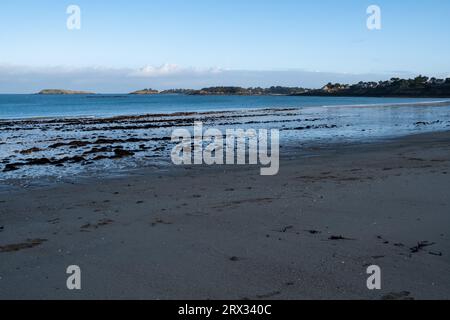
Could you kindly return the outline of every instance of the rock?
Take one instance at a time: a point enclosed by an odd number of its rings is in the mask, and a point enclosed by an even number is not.
[[[50,160],[46,158],[39,158],[37,159],[29,159],[26,164],[29,165],[47,165],[52,163],[51,160]]]
[[[43,150],[36,147],[34,147],[32,148],[20,151],[20,154],[25,155],[26,155],[36,152],[42,151]]]
[[[121,158],[131,156],[135,155],[134,154],[134,152],[117,148],[117,149],[114,150],[115,156],[115,158]]]
[[[95,94],[91,92],[81,91],[66,90],[60,89],[45,89],[43,90],[42,90],[37,94],[42,95],[90,95]]]
[[[16,164],[7,164],[3,170],[3,172],[8,172],[12,171],[19,170],[19,169]]]
[[[49,148],[55,149],[56,148],[67,146],[72,147],[83,147],[89,145],[90,143],[86,141],[72,141],[68,143],[56,143],[49,146]]]
[[[136,91],[129,93],[132,95],[150,95],[159,94],[159,91],[155,90],[154,90],[150,88],[151,89],[145,89]]]

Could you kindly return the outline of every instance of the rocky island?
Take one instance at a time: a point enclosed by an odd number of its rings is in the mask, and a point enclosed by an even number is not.
[[[84,91],[62,90],[64,89],[46,89],[42,90],[37,94],[42,95],[91,95],[95,94],[95,93]]]
[[[152,95],[159,94],[159,92],[160,91],[149,88],[150,89],[146,89],[135,91],[130,93],[130,95]]]

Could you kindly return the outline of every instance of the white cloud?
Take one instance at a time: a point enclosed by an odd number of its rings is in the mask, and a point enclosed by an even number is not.
[[[178,66],[180,65],[167,63],[160,66],[153,66],[149,65],[139,69],[131,72],[129,76],[134,77],[147,77],[149,78],[164,77],[181,75],[198,74],[214,74],[219,73],[223,70],[219,68],[213,68],[203,69],[188,67],[190,68],[185,68]]]
[[[171,75],[180,74],[178,73],[184,72],[182,68],[175,64],[167,64],[169,63],[157,67],[148,65],[136,71],[134,71],[129,75],[131,76],[144,77],[155,77]]]
[[[288,86],[298,86],[310,88],[318,88],[329,82],[352,83],[360,81],[371,81],[384,80],[397,75],[396,73],[376,74],[353,74],[331,73],[316,71],[294,70],[234,70],[215,68],[202,68],[184,67],[174,64],[165,64],[161,66],[146,66],[138,69],[128,68],[88,67],[76,67],[58,66],[36,67],[7,65],[3,64],[0,68],[0,93],[33,93],[48,88],[54,88],[91,91],[101,93],[125,93],[144,88],[164,89],[175,88],[182,88],[197,89],[212,86],[268,87],[273,85]]]

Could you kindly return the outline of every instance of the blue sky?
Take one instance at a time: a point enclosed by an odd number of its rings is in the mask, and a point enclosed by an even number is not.
[[[316,86],[331,79],[354,80],[359,76],[362,80],[387,77],[392,75],[409,76],[420,74],[450,76],[450,43],[448,36],[450,29],[450,1],[446,0],[348,0],[344,1],[258,0],[208,0],[135,0],[131,1],[77,0],[68,1],[54,0],[4,0],[0,5],[0,92],[20,92],[34,89],[44,85],[59,84],[112,91],[127,90],[133,86],[144,85],[163,88],[175,85],[186,87],[209,85],[258,85],[272,82],[276,84]],[[382,30],[371,31],[366,28],[366,8],[372,4],[380,5],[382,16]],[[73,3],[81,8],[81,30],[69,31],[66,27],[66,8]],[[120,78],[128,77],[121,88]],[[189,82],[191,74],[195,79]]]

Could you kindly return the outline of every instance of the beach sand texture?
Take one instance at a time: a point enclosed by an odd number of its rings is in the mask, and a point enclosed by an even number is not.
[[[450,298],[450,178],[450,131],[410,136],[377,143],[355,145],[311,147],[308,158],[292,153],[282,158],[280,173],[273,177],[261,177],[257,167],[245,166],[182,167],[169,170],[142,169],[119,177],[101,178],[93,177],[43,186],[33,186],[4,190],[0,194],[0,298],[131,299],[408,299]],[[70,265],[80,265],[82,272],[82,291],[69,291],[66,287],[66,268]],[[366,286],[366,267],[375,264],[382,268],[382,290],[369,291]]]

